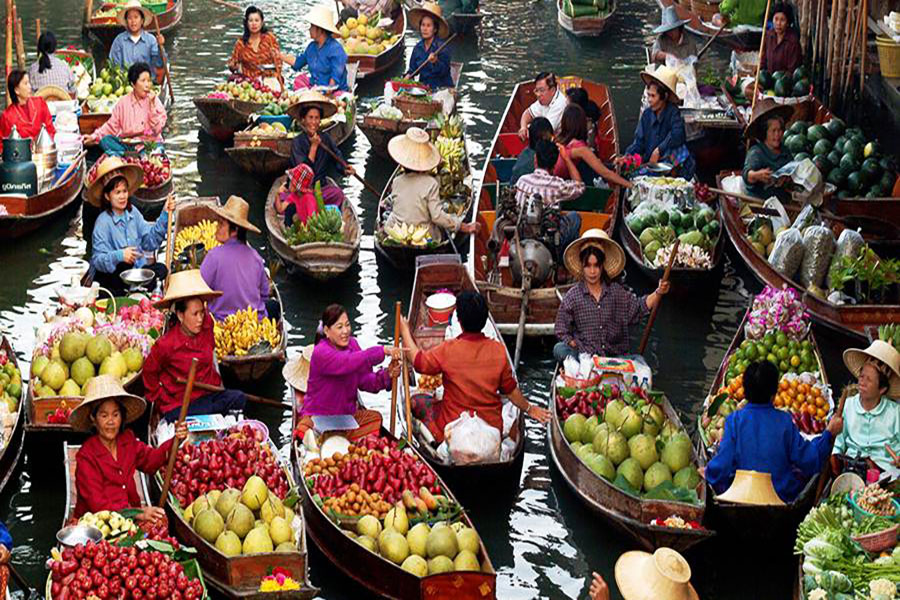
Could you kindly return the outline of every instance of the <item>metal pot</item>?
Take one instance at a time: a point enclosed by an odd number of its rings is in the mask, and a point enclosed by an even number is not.
[[[153,270],[141,268],[134,268],[123,271],[120,275],[120,279],[130,288],[128,290],[149,289],[156,277],[156,275]]]
[[[98,528],[87,525],[75,525],[65,527],[57,532],[56,538],[60,544],[68,547],[72,547],[85,544],[89,541],[97,543],[103,539],[103,534]]]

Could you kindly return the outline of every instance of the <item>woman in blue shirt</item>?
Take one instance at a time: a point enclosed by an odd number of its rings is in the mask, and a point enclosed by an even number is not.
[[[681,102],[675,91],[677,79],[675,71],[667,67],[659,67],[654,72],[642,71],[641,76],[646,86],[646,93],[649,106],[642,113],[632,142],[625,151],[625,155],[640,154],[643,164],[653,164],[664,162],[674,165],[673,175],[692,180],[696,167],[695,162],[686,145],[685,125],[678,106]],[[646,168],[637,171],[639,175],[645,174]],[[625,157],[621,157],[616,161],[621,163]]]
[[[716,454],[708,463],[703,476],[717,494],[722,494],[730,487],[737,469],[770,473],[776,493],[786,503],[793,502],[809,479],[820,471],[830,452],[833,439],[844,426],[841,416],[833,416],[822,435],[810,441],[802,437],[788,412],[775,408],[772,402],[777,391],[779,378],[777,368],[767,360],[748,365],[743,378],[744,389],[748,403],[745,407],[729,415],[725,424],[724,436]]]
[[[295,88],[321,86],[336,86],[339,90],[348,91],[346,63],[347,55],[342,45],[331,34],[339,34],[332,11],[325,6],[316,6],[310,12],[308,19],[310,26],[309,33],[312,41],[302,54],[293,55],[284,53],[280,55],[282,61],[291,66],[294,71],[300,71],[304,66],[308,66],[309,74],[308,82],[295,81]]]
[[[154,256],[166,235],[168,212],[174,209],[174,196],[170,196],[162,212],[154,224],[147,223],[139,211],[130,204],[129,196],[140,186],[143,179],[143,171],[136,165],[127,164],[118,157],[107,157],[98,168],[97,173],[86,194],[87,201],[101,210],[94,226],[92,237],[92,252],[90,262],[94,280],[115,295],[122,295],[127,291],[119,276],[123,271],[133,268],[146,268],[152,270],[160,281],[168,275],[165,265],[154,262]]]
[[[423,63],[427,63],[418,74],[419,81],[433,90],[455,87],[451,75],[451,56],[448,48],[435,52],[442,46],[450,31],[448,23],[441,15],[441,7],[434,3],[425,2],[422,6],[411,9],[408,13],[411,26],[419,31],[422,39],[416,44],[413,50],[407,75],[417,70]]]

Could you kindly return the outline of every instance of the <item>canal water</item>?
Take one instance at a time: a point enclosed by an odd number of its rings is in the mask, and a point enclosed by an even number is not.
[[[514,84],[542,70],[578,75],[610,85],[623,144],[629,143],[638,117],[641,88],[638,72],[645,62],[644,49],[660,16],[653,1],[621,0],[607,33],[599,39],[577,40],[558,27],[553,0],[482,0],[487,15],[479,33],[454,43],[454,60],[463,60],[460,111],[465,121],[468,147],[473,164],[480,168]],[[497,488],[484,481],[463,482],[455,490],[481,532],[498,575],[499,598],[585,598],[591,571],[599,571],[610,583],[617,556],[635,546],[588,510],[567,487],[548,459],[545,429],[530,422],[525,457],[517,485]],[[226,76],[225,63],[241,30],[241,15],[210,0],[186,0],[186,11],[179,29],[166,36],[176,98],[167,133],[167,150],[174,163],[179,197],[240,195],[252,204],[251,220],[262,224],[264,199],[271,183],[242,173],[227,156],[222,145],[201,134],[191,97],[205,93]],[[687,424],[692,423],[750,298],[761,287],[729,248],[721,280],[689,289],[675,289],[662,303],[647,353],[657,388],[665,391]],[[327,304],[338,301],[348,307],[355,333],[363,346],[390,341],[394,300],[409,301],[412,274],[398,273],[376,261],[372,235],[378,198],[350,179],[347,194],[361,216],[364,234],[358,264],[342,277],[323,286],[280,273],[275,277],[285,303],[290,355],[311,341],[320,314]],[[79,215],[74,212],[20,241],[0,249],[0,331],[11,337],[20,360],[27,362],[31,354],[34,330],[54,303],[56,287],[78,277],[87,267]],[[17,472],[0,500],[0,514],[15,538],[14,562],[34,585],[46,579],[44,564],[64,512],[65,480],[61,440],[28,440]],[[749,547],[721,537],[687,553],[700,597],[722,599],[788,599],[796,565],[788,548]],[[30,64],[35,58],[35,18],[41,18],[42,30],[54,30],[62,45],[81,45],[82,0],[19,0]],[[304,12],[312,0],[258,0],[269,25],[287,51],[297,51],[308,42]],[[532,401],[546,406],[553,363],[549,343],[527,342],[519,375],[523,391]],[[310,577],[325,599],[362,598],[367,596],[311,546]],[[385,184],[394,167],[373,155],[364,136],[359,132],[343,149],[354,168],[379,188]],[[848,378],[839,354],[852,341],[816,326],[831,381],[841,383]],[[267,422],[277,442],[285,447],[290,438],[290,414],[253,406],[250,414]],[[650,291],[655,285],[631,267],[626,281],[639,293]],[[258,393],[287,396],[283,378],[276,372]],[[360,98],[381,95],[384,77],[360,85]],[[718,67],[726,65],[727,53],[715,46],[704,60]],[[367,398],[367,402],[388,415],[389,395]],[[265,236],[251,236],[251,243],[268,256]],[[407,39],[407,58],[415,41],[411,31]],[[389,75],[402,73],[399,64]]]

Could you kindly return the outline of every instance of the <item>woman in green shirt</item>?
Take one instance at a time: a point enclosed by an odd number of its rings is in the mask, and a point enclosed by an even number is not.
[[[900,451],[900,405],[892,399],[900,398],[900,354],[890,343],[875,340],[867,349],[847,349],[843,356],[846,367],[858,378],[858,393],[848,398],[844,408],[844,428],[836,439],[832,454],[857,459],[867,459],[881,470],[888,472],[895,477],[900,474],[900,463],[892,458],[886,446],[895,451]]]
[[[776,179],[772,176],[776,171],[787,164],[793,159],[792,154],[782,147],[782,139],[786,121],[791,115],[793,110],[790,106],[780,105],[769,99],[762,99],[756,105],[753,116],[747,128],[747,135],[758,140],[747,154],[742,175],[749,194],[765,200],[774,195],[783,200],[789,199],[789,195],[784,186],[791,180],[786,177]]]

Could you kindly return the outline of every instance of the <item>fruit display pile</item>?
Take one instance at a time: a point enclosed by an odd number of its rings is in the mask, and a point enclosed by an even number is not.
[[[576,391],[570,388],[558,388],[556,398],[556,407],[560,420],[565,421],[573,414],[579,413],[586,417],[601,416],[606,405],[609,401],[620,398],[620,392],[618,386],[604,385],[603,386],[580,390]]]
[[[150,154],[143,153],[138,155],[130,155],[125,157],[126,162],[132,164],[136,164],[141,167],[144,173],[144,179],[141,188],[156,188],[168,182],[172,177],[172,169],[170,159],[164,154],[157,152]]]
[[[364,13],[355,18],[350,18],[339,27],[340,34],[338,40],[343,46],[348,55],[378,55],[398,42],[400,38],[400,34],[392,34],[378,26],[380,16],[368,17]]]
[[[222,321],[214,320],[214,333],[217,356],[241,356],[249,354],[260,354],[272,352],[281,343],[281,335],[276,320],[267,317],[260,319],[257,310],[249,306],[228,316]]]
[[[465,159],[465,143],[462,133],[462,124],[459,116],[455,115],[441,121],[440,131],[435,144],[441,156],[442,160],[438,173],[438,177],[440,184],[440,197],[444,199],[467,194],[465,180],[468,173]]]
[[[272,123],[262,122],[247,131],[246,134],[255,136],[270,137],[280,137],[288,135],[288,131],[284,124],[279,122]],[[252,140],[249,145],[251,146],[260,145],[257,141],[256,145]]]
[[[189,576],[184,565],[174,560],[172,554],[133,546],[127,547],[114,545],[105,540],[96,544],[92,542],[65,549],[50,561],[50,591],[54,600],[81,600],[91,598],[142,599],[167,598],[171,599],[199,600],[207,596],[201,580],[194,575]]]
[[[214,220],[204,219],[194,225],[182,228],[175,237],[174,250],[175,255],[181,254],[188,246],[198,243],[202,244],[207,252],[221,244],[216,238],[217,222]]]
[[[232,75],[228,82],[220,83],[215,86],[214,91],[207,96],[213,98],[232,99],[266,105],[270,105],[276,102],[286,110],[289,103],[289,98],[279,90],[274,90],[269,87],[259,78],[249,79],[240,75]],[[283,95],[287,97],[285,104],[280,103]]]
[[[87,512],[79,519],[78,524],[91,526],[100,530],[104,539],[112,541],[124,537],[134,535],[139,529],[136,523],[130,518],[128,518],[115,511],[104,510],[96,513]]]
[[[2,429],[2,438],[0,438],[0,448],[5,448],[12,436],[13,430],[17,421],[18,411],[22,393],[22,383],[21,374],[18,368],[7,354],[6,349],[0,349],[0,429]]]
[[[172,492],[182,507],[186,507],[199,497],[211,491],[228,488],[243,488],[248,480],[255,474],[262,479],[267,491],[282,500],[287,496],[290,486],[286,475],[260,431],[246,425],[240,428],[233,428],[225,438],[203,441],[196,444],[184,444],[179,448],[171,486]]]
[[[803,121],[796,121],[786,129],[783,139],[783,146],[793,154],[795,159],[811,158],[826,181],[836,187],[837,198],[860,197],[887,197],[891,195],[897,175],[897,167],[893,158],[882,153],[878,142],[866,139],[860,127],[847,128],[841,119],[835,117],[823,124],[813,124]]]
[[[87,101],[90,112],[101,113],[110,112],[119,98],[131,92],[132,88],[127,77],[127,69],[113,64],[108,64],[101,71],[91,86]]]
[[[831,408],[830,390],[825,385],[817,381],[812,373],[807,372],[800,375],[788,374],[783,376],[779,382],[779,387],[774,400],[774,406],[791,412],[794,423],[802,432],[810,434],[820,434],[825,430],[826,420]]]
[[[163,312],[154,307],[150,300],[146,297],[132,304],[126,304],[119,306],[116,314],[119,320],[134,327],[142,333],[150,334],[153,332],[159,333],[163,330],[165,323],[165,316]]]
[[[759,70],[759,90],[765,95],[779,97],[804,97],[811,94],[812,88],[807,68],[801,65],[792,72],[784,71],[777,71],[771,73],[764,69]]]
[[[228,487],[221,491],[216,489],[198,497],[184,510],[182,517],[198,535],[227,557],[260,553],[283,552],[293,552],[297,550],[297,542],[302,526],[302,519],[274,493],[270,491],[263,480],[258,475],[252,475],[241,488]]]
[[[878,326],[878,339],[890,343],[896,348],[900,348],[900,325],[893,323]]]
[[[296,246],[309,243],[336,243],[344,240],[342,214],[339,210],[326,209],[321,190],[321,185],[318,181],[314,189],[318,207],[316,212],[309,217],[304,224],[298,218],[286,232],[286,239],[291,246]]]

